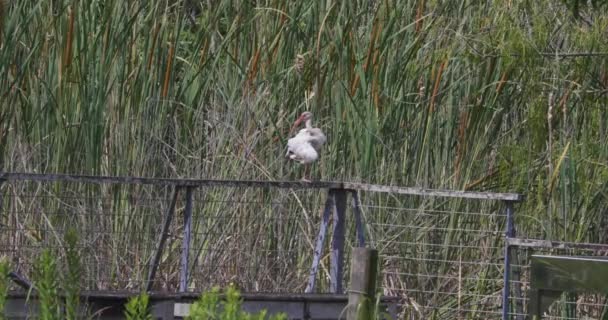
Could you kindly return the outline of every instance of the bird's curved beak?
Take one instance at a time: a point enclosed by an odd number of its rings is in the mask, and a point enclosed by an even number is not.
[[[301,115],[294,123],[290,130],[290,134],[291,133],[300,125],[303,120],[303,118]]]

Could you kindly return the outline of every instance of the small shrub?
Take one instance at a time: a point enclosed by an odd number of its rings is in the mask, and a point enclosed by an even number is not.
[[[65,235],[66,249],[67,274],[64,280],[65,298],[65,313],[66,319],[71,320],[78,319],[78,311],[80,304],[80,289],[81,267],[79,254],[77,250],[78,238],[77,232],[74,228],[70,228]]]
[[[138,296],[134,297],[129,300],[125,307],[125,316],[127,320],[151,320],[153,319],[149,309],[149,297],[146,293],[142,293]]]
[[[218,314],[219,296],[219,288],[215,286],[212,290],[202,294],[198,301],[193,304],[190,309],[190,314],[186,319],[203,319],[210,318]]]
[[[48,249],[44,250],[34,265],[33,285],[38,295],[40,307],[39,319],[50,320],[58,319],[65,320],[81,319],[83,315],[79,315],[80,299],[81,267],[80,257],[77,249],[78,239],[77,233],[75,229],[69,228],[64,237],[65,245],[65,268],[60,268],[62,265],[58,263],[55,253]],[[62,293],[66,297],[63,301]]]
[[[189,316],[185,319],[192,320],[200,320],[204,319],[217,320],[287,320],[286,314],[278,314],[273,316],[267,317],[267,312],[264,310],[256,314],[250,314],[241,310],[242,302],[239,290],[230,285],[225,292],[225,301],[220,301],[219,292],[219,288],[215,287],[211,290],[205,293],[191,306]]]
[[[0,261],[0,320],[5,318],[4,312],[7,295],[8,295],[9,283],[10,282],[8,277],[9,269],[9,264],[7,260],[3,257]]]
[[[36,285],[40,306],[40,314],[39,316],[41,320],[59,320],[63,319],[61,309],[61,305],[59,295],[59,275],[57,271],[57,266],[55,258],[49,249],[45,249],[40,256],[35,265],[35,275]]]

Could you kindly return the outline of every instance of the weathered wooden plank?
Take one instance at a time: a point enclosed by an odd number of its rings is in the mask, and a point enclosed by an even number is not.
[[[369,318],[372,310],[375,303],[376,285],[378,273],[378,251],[370,248],[353,248],[351,264],[351,270],[349,296],[347,315],[347,320],[354,320],[364,318]]]
[[[391,186],[348,182],[320,181],[305,182],[301,181],[273,181],[237,180],[190,179],[160,178],[152,178],[121,176],[102,176],[58,174],[12,173],[0,173],[0,181],[29,181],[52,182],[56,181],[90,183],[105,184],[124,184],[173,185],[187,187],[245,187],[299,189],[346,189],[373,192],[423,196],[464,198],[483,200],[498,200],[519,202],[524,200],[523,195],[515,193],[498,193],[440,190],[409,187]]]
[[[168,231],[172,220],[174,215],[176,203],[180,188],[178,187],[174,187],[173,196],[169,207],[165,216],[165,219],[160,236],[159,242],[152,260],[151,259],[149,275],[147,281],[146,287],[146,291],[151,291],[153,282],[164,247],[166,240],[168,236]]]
[[[5,181],[0,180],[0,214],[2,214],[3,210],[3,193],[2,189],[3,183]]]

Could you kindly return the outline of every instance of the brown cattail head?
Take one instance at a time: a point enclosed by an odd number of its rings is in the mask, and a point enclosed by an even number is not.
[[[0,40],[1,42],[4,36],[4,27],[5,17],[7,13],[8,9],[8,4],[9,6],[8,0],[0,0]]]

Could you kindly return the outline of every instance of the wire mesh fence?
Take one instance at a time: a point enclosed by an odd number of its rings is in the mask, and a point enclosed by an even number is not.
[[[83,290],[121,290],[202,291],[214,286],[233,284],[245,292],[305,292],[314,278],[314,292],[336,292],[335,281],[348,284],[348,263],[336,274],[336,257],[349,261],[351,249],[364,241],[380,251],[381,288],[383,295],[400,297],[400,319],[523,319],[527,312],[529,277],[529,256],[533,253],[580,255],[606,255],[607,249],[601,246],[546,247],[534,245],[523,247],[511,246],[510,259],[505,259],[506,236],[509,223],[508,204],[519,200],[499,194],[478,194],[389,187],[330,183],[309,184],[261,183],[210,183],[195,186],[190,180],[167,180],[152,184],[130,179],[108,183],[90,179],[0,179],[0,256],[8,257],[14,271],[32,280],[40,252],[50,249],[60,262],[64,261],[69,242],[66,236],[71,229],[79,236],[74,246],[80,257],[82,278],[80,285]],[[592,294],[568,294],[553,305],[546,319],[599,319],[605,312],[605,297]],[[327,207],[332,194],[332,189],[348,194],[347,209],[343,218],[336,215],[337,207]],[[341,255],[335,255],[337,238],[336,219],[345,219],[344,249]],[[506,279],[509,285],[508,303],[505,308],[504,284]],[[362,213],[362,224],[357,223],[356,212]],[[311,264],[318,262],[311,277]],[[325,227],[328,236],[320,236]],[[505,273],[506,263],[512,271]]]
[[[503,282],[504,258],[504,236],[507,218],[504,206],[501,201],[453,198],[423,198],[419,197],[370,194],[366,193],[362,205],[372,243],[379,251],[382,262],[382,290],[385,295],[395,295],[403,298],[402,319],[500,319]]]
[[[179,285],[185,223],[185,188],[179,189],[176,197],[174,186],[103,184],[57,182],[20,181],[3,184],[0,247],[0,255],[7,256],[15,270],[28,277],[32,275],[38,257],[43,249],[49,249],[61,260],[67,248],[66,235],[69,230],[74,230],[78,236],[77,250],[82,264],[82,290],[140,290],[146,287],[153,258],[158,250],[164,224],[172,210],[174,218],[168,223],[165,242],[159,256],[157,272],[152,279],[151,289],[176,291]],[[306,284],[316,227],[320,219],[316,203],[323,203],[324,190],[309,190],[263,189],[232,187],[209,187],[193,191],[192,200],[187,290],[203,290],[215,285],[233,284],[245,291],[276,292],[300,292]],[[171,206],[174,196],[175,204]]]

